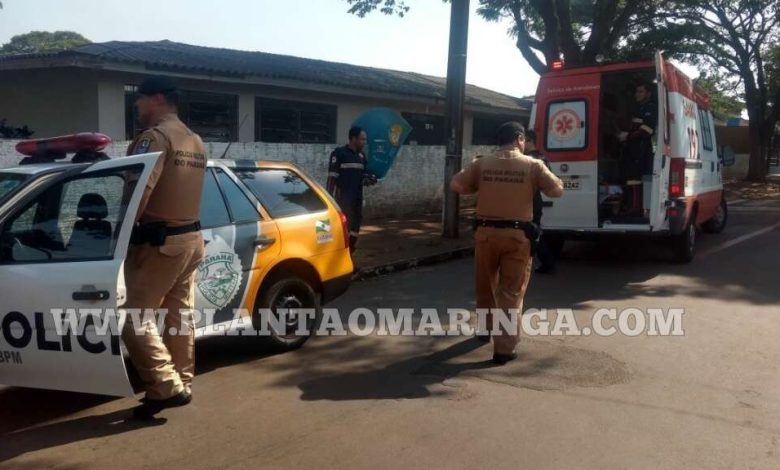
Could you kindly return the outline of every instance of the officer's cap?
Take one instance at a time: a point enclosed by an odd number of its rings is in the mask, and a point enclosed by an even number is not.
[[[159,94],[167,95],[177,91],[177,87],[173,80],[169,77],[161,75],[156,75],[145,78],[138,89],[138,94],[148,96]]]

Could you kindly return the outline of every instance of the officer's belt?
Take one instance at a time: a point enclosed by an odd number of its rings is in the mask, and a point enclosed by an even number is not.
[[[474,222],[475,228],[484,227],[489,227],[503,229],[513,229],[522,230],[530,243],[531,253],[532,257],[535,254],[536,248],[540,240],[542,232],[539,226],[532,222],[517,220],[506,220],[486,219],[476,218]]]
[[[181,235],[194,232],[201,230],[201,225],[199,221],[187,225],[174,227],[168,227],[166,222],[155,222],[137,225],[133,229],[130,242],[135,245],[139,245],[148,243],[152,246],[160,246],[164,245],[167,237]]]

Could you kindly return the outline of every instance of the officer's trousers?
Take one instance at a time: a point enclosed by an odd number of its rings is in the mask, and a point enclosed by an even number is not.
[[[146,398],[158,400],[166,399],[190,388],[194,373],[194,323],[191,311],[194,307],[194,286],[195,272],[205,253],[203,240],[200,231],[167,238],[165,245],[157,247],[147,245],[131,245],[126,259],[124,272],[127,291],[127,300],[124,306],[130,314],[132,309],[156,309],[167,310],[164,319],[164,331],[159,333],[156,323],[159,317],[151,312],[143,312],[138,322],[128,314],[123,330],[123,339],[135,367],[146,388]]]
[[[506,230],[492,231],[480,228],[475,235],[475,255],[476,299],[477,309],[503,309],[509,316],[509,310],[515,309],[522,313],[523,299],[531,276],[532,260],[530,253],[530,244],[520,230],[508,234]],[[517,330],[507,332],[494,316],[488,315],[486,325],[493,334],[494,352],[498,354],[512,354],[519,340],[520,315],[517,314]]]

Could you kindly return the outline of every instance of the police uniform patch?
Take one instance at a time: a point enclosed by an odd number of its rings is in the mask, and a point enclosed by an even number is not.
[[[137,143],[133,151],[133,154],[143,154],[148,152],[152,141],[152,139],[148,137],[145,137]]]

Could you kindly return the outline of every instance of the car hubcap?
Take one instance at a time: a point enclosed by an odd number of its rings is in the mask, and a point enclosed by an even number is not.
[[[292,336],[298,326],[300,312],[298,310],[304,307],[303,303],[295,294],[287,294],[280,296],[275,305],[275,309],[277,314],[284,323],[286,330],[286,336]]]

